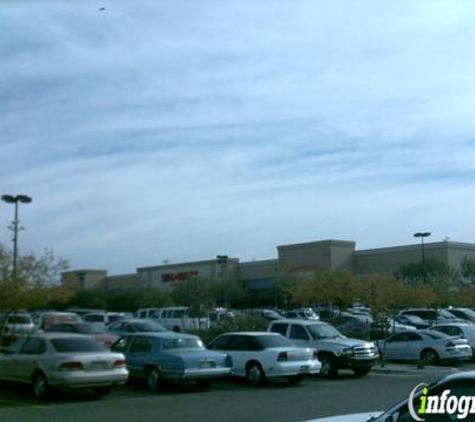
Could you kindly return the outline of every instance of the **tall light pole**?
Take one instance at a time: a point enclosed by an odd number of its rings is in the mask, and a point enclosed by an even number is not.
[[[17,273],[18,249],[18,232],[20,229],[19,225],[18,210],[18,203],[32,203],[32,198],[26,195],[2,195],[2,200],[7,203],[11,203],[14,204],[14,219],[11,226],[9,227],[13,232],[13,281],[16,281]]]
[[[424,239],[425,237],[429,237],[432,234],[429,232],[418,232],[413,235],[413,236],[421,239],[421,250],[422,254],[423,274],[423,278],[424,284],[426,281],[426,277],[425,258],[424,243]]]

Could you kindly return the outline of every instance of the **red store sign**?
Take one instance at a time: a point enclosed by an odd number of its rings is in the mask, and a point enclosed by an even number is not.
[[[186,271],[188,272],[168,273],[161,274],[162,282],[169,282],[180,281],[192,278],[194,278],[198,277],[198,271]]]

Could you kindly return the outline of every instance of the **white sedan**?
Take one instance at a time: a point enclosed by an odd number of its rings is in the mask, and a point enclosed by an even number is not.
[[[290,383],[297,383],[301,381],[305,374],[316,374],[320,372],[321,364],[316,355],[316,350],[309,348],[297,347],[289,340],[280,334],[268,332],[234,332],[221,335],[212,341],[208,348],[226,352],[232,359],[233,375],[247,378],[249,382],[255,385],[261,384],[270,378],[286,377]]]
[[[124,354],[111,352],[94,339],[86,335],[58,333],[40,333],[20,338],[8,347],[3,349],[0,355],[0,380],[12,381],[31,384],[34,395],[39,398],[45,398],[52,389],[92,389],[97,396],[102,396],[108,394],[114,385],[124,384],[128,377]]]
[[[395,334],[389,337],[385,340],[378,340],[377,344],[381,354],[386,360],[403,361],[420,361],[425,365],[436,365],[443,361],[468,361],[472,359],[472,350],[466,339],[452,337],[437,331],[429,330],[414,330]]]

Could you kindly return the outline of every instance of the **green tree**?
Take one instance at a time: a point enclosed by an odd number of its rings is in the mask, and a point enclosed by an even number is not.
[[[15,278],[13,275],[13,252],[0,243],[0,290],[2,294],[0,296],[0,308],[4,311],[11,312],[19,309],[36,307],[38,303],[45,303],[49,296],[51,291],[53,291],[57,300],[60,296],[59,293],[64,294],[65,301],[69,292],[65,290],[58,290],[61,274],[64,271],[68,268],[68,262],[64,259],[55,257],[52,250],[46,249],[42,255],[38,256],[33,253],[19,256],[17,262],[17,273]]]

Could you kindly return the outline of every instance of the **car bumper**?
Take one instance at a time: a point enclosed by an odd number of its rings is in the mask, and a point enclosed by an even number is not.
[[[113,371],[95,372],[70,372],[47,374],[47,379],[50,386],[54,388],[74,389],[89,388],[104,386],[123,385],[127,380],[129,375],[127,369],[118,369]]]
[[[379,359],[379,355],[376,355],[371,357],[365,358],[354,359],[342,357],[341,356],[338,360],[338,366],[341,368],[351,368],[370,367],[374,366],[378,361]]]
[[[308,361],[286,362],[276,362],[276,364],[263,368],[267,377],[279,377],[292,376],[302,374],[316,374],[320,373],[321,367],[320,361],[314,360]]]
[[[461,350],[447,351],[440,353],[440,359],[444,361],[469,361],[471,360],[473,355],[472,352],[471,348],[465,348]]]
[[[195,369],[188,369],[183,372],[171,371],[167,371],[162,368],[162,378],[170,380],[176,380],[189,381],[203,379],[222,378],[231,375],[231,369],[226,367],[222,368],[217,368]]]

